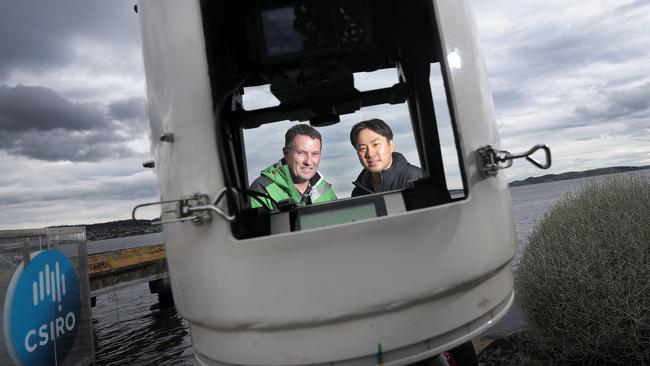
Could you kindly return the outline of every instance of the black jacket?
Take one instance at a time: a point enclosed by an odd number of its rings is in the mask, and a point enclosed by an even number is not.
[[[361,172],[354,183],[355,186],[351,195],[352,197],[375,193],[401,189],[405,188],[408,182],[422,178],[423,174],[422,169],[410,164],[400,152],[392,152],[392,163],[390,168],[381,173],[381,181],[378,185],[373,185],[371,173],[365,169]]]

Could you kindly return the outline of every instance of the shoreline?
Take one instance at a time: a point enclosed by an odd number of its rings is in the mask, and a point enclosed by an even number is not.
[[[514,187],[554,182],[559,181],[593,177],[607,175],[644,170],[650,169],[650,165],[645,165],[643,166],[618,166],[592,169],[583,171],[573,171],[555,174],[548,174],[540,176],[530,177],[520,180],[516,180],[508,183],[510,188]]]

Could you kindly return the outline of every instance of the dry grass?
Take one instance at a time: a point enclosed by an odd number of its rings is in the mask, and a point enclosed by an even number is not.
[[[622,177],[611,177],[600,183],[589,184],[581,192],[569,195],[546,213],[531,235],[515,280],[518,301],[528,325],[529,334],[550,358],[562,362],[577,362],[583,364],[650,364],[650,180],[641,176],[631,175]]]

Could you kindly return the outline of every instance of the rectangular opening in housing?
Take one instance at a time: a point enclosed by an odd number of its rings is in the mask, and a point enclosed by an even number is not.
[[[339,1],[322,2],[317,8],[304,1],[268,1],[231,6],[226,19],[207,2],[203,4],[209,64],[215,100],[219,148],[226,184],[238,193],[231,203],[231,212],[236,212],[233,232],[239,239],[355,222],[421,209],[464,199],[467,194],[453,111],[441,56],[442,52],[430,3],[418,0],[404,4],[393,1]],[[232,26],[232,34],[224,37],[213,16]]]

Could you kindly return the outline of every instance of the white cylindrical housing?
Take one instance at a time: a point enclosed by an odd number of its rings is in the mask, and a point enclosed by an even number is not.
[[[482,178],[475,163],[475,150],[484,145],[499,146],[492,101],[483,61],[478,50],[475,28],[466,0],[433,0],[443,51],[448,56],[443,68],[447,74],[467,183],[468,198],[456,202],[353,223],[242,240],[233,237],[229,223],[216,216],[202,226],[186,221],[164,225],[165,244],[176,307],[191,324],[192,342],[198,358],[206,364],[243,365],[369,364],[375,358],[380,344],[387,364],[406,364],[453,347],[482,332],[506,313],[513,297],[511,262],[516,244],[509,190],[504,175]],[[148,93],[148,106],[159,187],[163,201],[202,192],[213,198],[224,188],[222,168],[218,157],[215,125],[221,123],[214,114],[199,0],[139,0]],[[161,133],[174,133],[173,144],[159,141]]]

